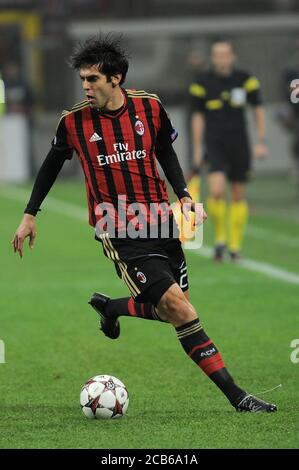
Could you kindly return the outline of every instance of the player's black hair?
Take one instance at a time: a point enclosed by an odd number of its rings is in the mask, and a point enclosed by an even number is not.
[[[122,75],[120,85],[124,83],[129,65],[127,52],[121,47],[122,35],[109,33],[105,36],[100,34],[96,37],[89,38],[84,42],[79,44],[70,58],[69,63],[75,70],[79,70],[82,67],[90,67],[96,65],[102,74],[106,75],[108,81],[111,81],[111,76],[118,74]]]
[[[218,37],[214,37],[211,42],[210,48],[211,50],[213,46],[219,43],[224,43],[229,44],[233,52],[235,52],[234,46],[232,41],[229,37],[223,36],[216,36]]]

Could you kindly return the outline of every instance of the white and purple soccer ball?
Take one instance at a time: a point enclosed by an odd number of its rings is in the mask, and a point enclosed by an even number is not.
[[[90,419],[109,419],[120,418],[126,413],[129,403],[129,396],[125,385],[120,380],[113,376],[107,375],[98,375],[89,379],[82,388],[80,395],[80,404],[84,415]]]

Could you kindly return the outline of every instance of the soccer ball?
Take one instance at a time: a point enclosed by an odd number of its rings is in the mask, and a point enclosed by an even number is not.
[[[80,404],[84,415],[90,419],[99,419],[120,418],[126,413],[129,403],[129,399],[128,392],[124,384],[118,379],[113,376],[107,375],[98,375],[89,379],[82,388],[80,395]]]

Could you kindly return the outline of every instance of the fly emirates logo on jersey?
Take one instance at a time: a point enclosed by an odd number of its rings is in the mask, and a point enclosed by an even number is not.
[[[100,166],[110,165],[112,163],[122,162],[131,160],[142,159],[146,157],[147,153],[145,149],[141,150],[135,150],[129,151],[129,143],[113,143],[114,153],[110,155],[96,155]]]

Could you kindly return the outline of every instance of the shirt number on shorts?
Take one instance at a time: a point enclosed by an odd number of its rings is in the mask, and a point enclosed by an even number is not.
[[[187,267],[184,262],[183,265],[183,266],[180,270],[180,286],[182,289],[188,287],[187,271]]]

